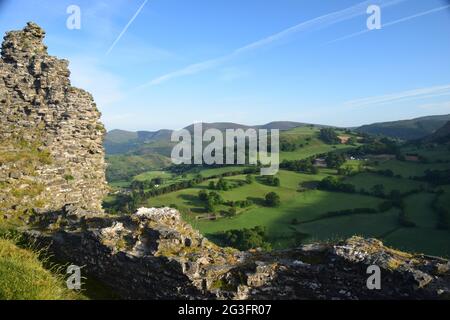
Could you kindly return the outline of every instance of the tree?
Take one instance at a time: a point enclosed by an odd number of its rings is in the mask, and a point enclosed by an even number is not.
[[[276,176],[273,180],[273,184],[271,185],[276,186],[280,186],[280,179],[277,177]]]
[[[331,128],[324,128],[320,130],[319,138],[324,142],[328,144],[339,144],[340,142],[340,140],[337,135],[335,131]]]
[[[199,190],[198,196],[200,201],[207,201],[209,197],[208,196],[207,192],[203,190],[201,190],[200,192]]]
[[[271,176],[266,176],[264,180],[265,184],[266,184],[270,186],[280,186],[280,179],[277,177],[270,175]]]
[[[338,168],[343,164],[344,164],[346,160],[344,155],[335,153],[328,153],[325,159],[326,162],[328,167],[337,169]]]
[[[352,136],[352,137],[349,138],[346,144],[349,145],[356,145],[357,141],[357,140],[356,138]]]
[[[208,198],[208,199],[205,206],[205,210],[208,212],[214,212],[215,210],[215,203],[213,199],[212,198]]]
[[[229,190],[229,186],[227,181],[225,179],[221,178],[220,178],[216,185],[216,189],[218,190],[222,190],[225,191]]]
[[[265,205],[269,207],[277,207],[279,206],[281,202],[280,197],[277,193],[273,192],[269,192],[265,197]]]
[[[226,246],[230,246],[236,248],[240,250],[247,250],[251,249],[260,248],[267,251],[271,249],[271,245],[267,240],[267,230],[263,227],[258,226],[251,229],[233,230],[229,230],[224,232],[219,235],[219,239],[221,240],[222,244]]]
[[[229,217],[233,217],[237,215],[237,209],[234,207],[233,207],[229,209],[227,213],[227,214]]]

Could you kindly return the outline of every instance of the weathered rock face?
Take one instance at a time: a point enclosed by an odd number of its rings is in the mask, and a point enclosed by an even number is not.
[[[28,235],[49,246],[58,257],[76,264],[87,266],[84,270],[106,283],[124,298],[139,299],[446,299],[450,298],[450,262],[443,259],[409,254],[386,248],[380,241],[372,239],[367,240],[357,237],[338,243],[306,245],[295,249],[267,253],[255,251],[243,252],[214,245],[183,221],[177,211],[169,208],[157,209],[143,209],[130,217],[116,218],[89,218],[61,228],[53,233],[33,231]],[[367,268],[374,265],[380,268],[381,290],[370,290],[367,286]]]
[[[85,91],[71,86],[69,78],[68,61],[49,56],[43,41],[45,33],[40,27],[33,23],[28,23],[23,30],[6,33],[2,47],[0,63],[0,135],[2,139],[0,150],[0,195],[2,211],[16,210],[18,206],[24,209],[31,207],[39,211],[60,210],[64,205],[73,204],[82,209],[97,213],[102,213],[101,202],[106,190],[104,151],[102,145],[105,129],[99,120],[100,114],[90,94]],[[18,193],[23,194],[19,201],[10,197]],[[29,157],[31,161],[23,161]],[[13,157],[18,154],[23,156]]]

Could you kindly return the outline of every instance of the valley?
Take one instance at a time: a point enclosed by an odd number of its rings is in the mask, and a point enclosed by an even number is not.
[[[450,171],[449,144],[424,144],[384,138],[363,134],[353,130],[333,129],[339,141],[325,142],[321,136],[322,127],[309,125],[302,126],[281,131],[280,139],[281,151],[280,156],[281,168],[274,181],[261,177],[256,169],[250,166],[224,166],[220,167],[198,166],[185,167],[155,164],[152,169],[120,180],[110,181],[113,191],[105,201],[105,207],[113,213],[120,214],[139,206],[154,207],[172,207],[178,209],[186,220],[210,239],[222,245],[229,245],[244,249],[251,249],[252,245],[243,240],[230,241],[232,237],[255,238],[254,243],[262,243],[271,249],[283,249],[306,243],[341,240],[356,235],[380,239],[390,246],[412,252],[421,252],[432,255],[450,256],[450,247],[442,244],[450,244],[450,229],[439,224],[440,214],[435,207],[444,208],[444,220],[448,221],[449,186],[424,179],[426,173],[434,170],[441,172]],[[279,198],[279,204],[272,206],[267,204],[266,196],[274,192]],[[337,182],[337,187],[321,187],[321,182],[330,176]],[[136,156],[131,153],[119,155],[125,159]],[[143,157],[165,156],[152,153]],[[352,187],[340,190],[339,185]]]

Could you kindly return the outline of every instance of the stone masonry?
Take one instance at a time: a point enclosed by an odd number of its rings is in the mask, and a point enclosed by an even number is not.
[[[32,208],[36,211],[56,211],[70,203],[78,208],[99,214],[102,213],[101,202],[106,192],[104,151],[102,146],[105,129],[99,120],[100,114],[89,92],[70,86],[68,62],[48,55],[47,48],[43,43],[45,33],[37,24],[29,23],[23,30],[6,33],[2,47],[0,65],[0,135],[2,139],[0,150],[3,154],[18,151],[17,146],[32,145],[31,153],[48,152],[49,156],[47,160],[36,164],[33,170],[22,170],[19,164],[0,160],[0,182],[3,186],[0,190],[0,198],[5,206],[7,193],[16,188],[21,191],[32,184],[39,186],[42,190],[38,197],[43,200]],[[6,211],[10,208],[1,208]]]

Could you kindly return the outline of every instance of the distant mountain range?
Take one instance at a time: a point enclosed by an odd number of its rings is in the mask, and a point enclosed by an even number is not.
[[[369,125],[365,125],[355,129],[356,131],[375,135],[379,135],[406,140],[413,140],[420,139],[434,133],[437,130],[444,126],[450,119],[450,115],[439,115],[435,116],[422,117],[410,120],[404,120],[371,124]]]
[[[139,131],[135,132],[120,130],[113,130],[107,133],[104,144],[107,154],[121,154],[131,152],[138,155],[156,153],[169,156],[174,143],[170,141],[173,130],[164,129],[156,131]],[[366,125],[352,129],[358,132],[384,136],[406,140],[416,140],[424,138],[434,134],[445,125],[450,119],[450,114],[424,117],[408,120],[402,120],[390,122],[385,122]],[[203,130],[214,128],[222,131],[226,129],[247,129],[251,128],[260,129],[277,129],[284,131],[300,127],[308,126],[313,124],[288,121],[277,121],[262,125],[251,126],[229,122],[207,123],[203,123]],[[194,124],[185,127],[189,131],[193,132]],[[313,125],[317,127],[330,127],[325,125]]]
[[[135,132],[116,129],[108,132],[106,136],[104,144],[107,154],[120,154],[132,151],[137,154],[144,153],[150,153],[154,151],[161,154],[170,155],[170,151],[173,144],[170,141],[173,130],[166,129],[155,131],[139,131]],[[277,129],[284,131],[299,127],[311,125],[311,124],[287,121],[277,121],[262,125],[251,126],[228,122],[206,123],[202,123],[203,130],[214,128],[223,131],[227,129],[243,129],[245,130],[250,128],[259,129]],[[194,123],[184,128],[192,132],[194,129]],[[327,127],[322,125],[314,125],[317,127]]]

